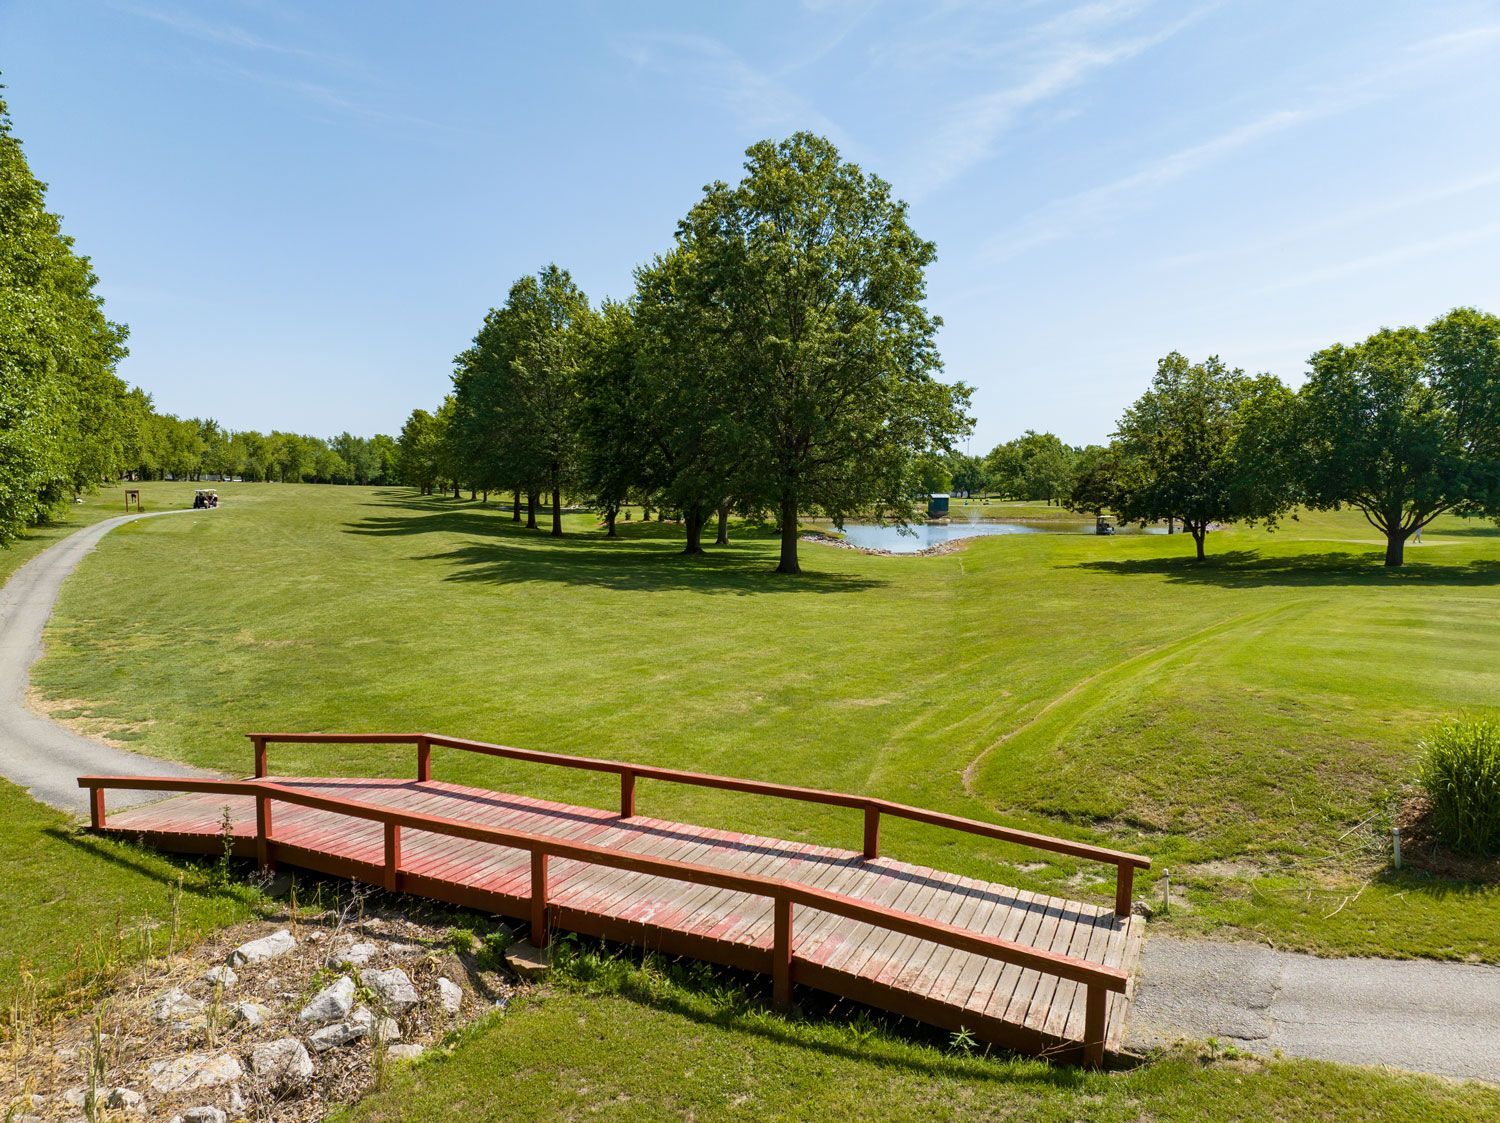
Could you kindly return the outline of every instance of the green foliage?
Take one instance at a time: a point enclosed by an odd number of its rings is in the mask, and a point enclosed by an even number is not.
[[[1293,396],[1279,380],[1269,375],[1248,376],[1213,357],[1195,365],[1175,351],[1160,361],[1150,390],[1125,412],[1114,435],[1120,462],[1114,470],[1112,505],[1123,520],[1145,522],[1177,517],[1192,536],[1201,560],[1207,533],[1214,524],[1273,522],[1290,508],[1295,496],[1288,444]]]
[[[75,252],[71,238],[62,233],[58,217],[45,209],[44,186],[32,175],[11,125],[4,101],[0,99],[0,546],[45,515],[60,499],[120,469],[128,437],[128,394],[113,369],[125,352],[126,329],[106,319],[89,261]]]
[[[1402,565],[1406,540],[1446,510],[1500,515],[1500,318],[1462,307],[1434,321],[1428,328],[1385,329],[1355,345],[1336,344],[1311,356],[1309,378],[1299,394],[1298,428],[1304,445],[1302,473],[1308,503],[1318,507],[1356,506],[1387,538],[1386,566]]]
[[[948,451],[952,437],[967,430],[968,389],[937,382],[936,319],[925,309],[925,271],[936,251],[910,228],[906,204],[894,198],[888,183],[842,159],[829,140],[800,132],[782,142],[760,141],[748,150],[744,177],[736,186],[714,182],[679,225],[677,239],[682,269],[676,293],[719,347],[713,367],[728,403],[726,445],[733,450],[743,497],[778,512],[782,533],[781,572],[798,573],[797,522],[799,511],[821,511],[837,521],[856,512],[903,520],[915,517],[919,482],[915,475],[922,454]]]
[[[1479,856],[1500,852],[1500,723],[1490,718],[1469,718],[1444,721],[1422,742],[1419,779],[1431,802],[1434,831],[1442,843],[1458,853]]]
[[[986,479],[989,487],[1004,497],[1050,503],[1067,495],[1073,483],[1077,453],[1053,434],[1027,430],[1022,436],[998,446],[989,453],[984,462]]]

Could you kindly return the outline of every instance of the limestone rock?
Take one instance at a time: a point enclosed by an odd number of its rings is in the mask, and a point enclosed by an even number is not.
[[[392,1045],[386,1052],[387,1059],[406,1061],[413,1060],[422,1055],[425,1050],[423,1045],[413,1043]]]
[[[308,1082],[314,1074],[314,1064],[306,1048],[300,1041],[291,1036],[257,1044],[252,1051],[250,1063],[252,1072],[264,1082],[276,1088],[292,1088]]]
[[[204,1002],[188,994],[179,988],[172,988],[159,996],[153,1005],[152,1010],[154,1018],[160,1023],[184,1023],[203,1014],[206,1008]]]
[[[516,940],[505,950],[505,962],[521,978],[527,980],[538,980],[546,977],[550,970],[551,960],[550,950],[546,948],[537,948],[523,940]]]
[[[399,1024],[394,1018],[382,1017],[375,1021],[373,1028],[373,1038],[376,1042],[387,1044],[399,1041],[403,1035]]]
[[[238,982],[238,977],[231,967],[221,965],[209,968],[202,976],[203,981],[211,987],[231,988]]]
[[[361,981],[374,993],[385,1010],[391,1013],[399,1014],[418,1004],[420,997],[406,972],[400,968],[392,968],[385,970],[364,969],[360,974]]]
[[[181,1114],[178,1118],[184,1123],[227,1123],[227,1116],[225,1111],[213,1106],[202,1106],[189,1109]]]
[[[350,1044],[368,1035],[373,1027],[374,1019],[369,1010],[359,1007],[347,1019],[324,1027],[309,1035],[308,1043],[314,1051],[321,1051]]]
[[[298,1016],[300,1020],[317,1024],[335,1022],[346,1017],[353,1006],[355,993],[355,984],[350,976],[341,976],[317,995],[301,1009]]]
[[[360,941],[334,950],[327,958],[327,966],[338,969],[343,967],[358,968],[365,967],[375,955],[378,949],[374,943]]]
[[[248,1001],[236,1003],[232,1008],[232,1014],[235,1020],[250,1028],[258,1028],[264,1025],[271,1016],[272,1012],[269,1008],[258,1003]]]
[[[437,998],[438,1004],[445,1014],[452,1016],[460,1012],[463,1001],[463,988],[453,981],[445,977],[440,977],[436,980]]]
[[[140,1112],[144,1111],[141,1094],[126,1087],[116,1087],[103,1096],[103,1104],[106,1108],[131,1112]]]
[[[243,1069],[236,1058],[227,1054],[212,1055],[188,1053],[151,1064],[148,1069],[148,1077],[154,1090],[160,1093],[170,1093],[214,1087],[233,1082],[243,1077]]]
[[[285,928],[271,934],[241,945],[229,954],[228,960],[230,965],[236,967],[251,963],[273,959],[286,954],[295,948],[296,940]]]

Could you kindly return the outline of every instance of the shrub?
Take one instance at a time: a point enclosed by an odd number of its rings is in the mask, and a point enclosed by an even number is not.
[[[1500,723],[1488,718],[1447,719],[1421,744],[1422,754],[1418,777],[1432,804],[1433,826],[1438,840],[1457,853],[1480,856],[1500,851]]]

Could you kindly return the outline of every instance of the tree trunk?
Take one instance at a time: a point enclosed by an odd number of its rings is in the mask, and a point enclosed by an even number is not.
[[[1167,531],[1168,535],[1173,535],[1176,531],[1175,523],[1176,521],[1174,516],[1168,516],[1168,527]]]
[[[537,490],[528,490],[527,495],[527,529],[537,529],[536,510],[538,504],[539,496]]]
[[[717,533],[715,545],[729,545],[728,527],[729,504],[726,500],[720,504],[717,511],[718,519]]]
[[[684,523],[686,534],[686,544],[683,552],[687,555],[702,555],[704,551],[701,542],[701,537],[704,520],[702,504],[695,502],[685,505],[684,510]]]
[[[555,481],[551,491],[552,515],[552,521],[551,536],[563,536],[560,490]]]
[[[781,543],[780,560],[776,572],[784,574],[801,574],[798,558],[798,507],[795,497],[785,493],[782,498],[780,516],[781,521],[780,534]]]
[[[1184,525],[1190,532],[1194,540],[1197,560],[1201,561],[1205,559],[1205,543],[1207,531],[1207,522],[1189,522],[1184,519]]]
[[[1399,527],[1388,532],[1384,566],[1389,567],[1399,567],[1403,565],[1404,559],[1404,547],[1407,536],[1407,531]]]
[[[642,504],[642,522],[649,522],[651,510],[648,505]]]
[[[520,522],[521,516],[521,489],[518,487],[513,490],[512,521]]]
[[[657,522],[662,523],[666,521],[666,512],[665,508],[659,508],[657,512]]]
[[[607,505],[605,511],[605,516],[607,532],[605,537],[610,538],[617,538],[616,521],[620,509],[615,505]]]

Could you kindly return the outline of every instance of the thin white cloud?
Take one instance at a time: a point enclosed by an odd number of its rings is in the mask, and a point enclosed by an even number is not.
[[[1215,137],[1167,155],[1122,178],[1071,195],[1036,211],[1009,232],[987,242],[984,254],[992,260],[1005,260],[1038,246],[1093,229],[1141,195],[1166,186],[1278,134],[1399,94],[1403,89],[1400,79],[1415,78],[1452,64],[1458,56],[1486,48],[1500,37],[1500,28],[1483,28],[1435,37],[1412,45],[1402,61],[1352,75],[1340,83],[1317,92],[1302,106],[1273,111],[1229,129]]]
[[[354,65],[344,56],[271,40],[233,24],[211,22],[185,12],[129,3],[113,2],[110,6],[121,12],[155,23],[200,41],[257,52],[269,53],[347,69]]]
[[[1026,56],[1020,80],[951,106],[929,140],[919,146],[912,170],[902,180],[915,198],[933,192],[993,156],[1001,139],[1027,113],[1086,83],[1098,73],[1132,59],[1169,40],[1212,9],[1205,6],[1157,30],[1104,43],[1084,42],[1082,37],[1135,16],[1146,6],[1138,0],[1086,4],[1067,11],[1019,36],[1019,43],[960,42],[937,50],[938,55],[948,50],[975,58],[998,51]]]
[[[843,146],[849,141],[839,126],[783,81],[755,67],[718,40],[703,35],[660,33],[634,36],[616,45],[619,52],[636,65],[676,77],[722,105],[736,120],[741,128],[757,134],[781,134],[804,128],[821,133]]]
[[[1362,273],[1383,269],[1417,258],[1454,249],[1466,249],[1491,240],[1500,235],[1500,220],[1438,237],[1426,239],[1389,250],[1352,259],[1333,265],[1321,268],[1262,287],[1258,292],[1273,292],[1336,280]]]

